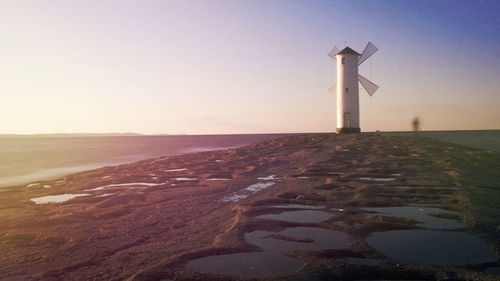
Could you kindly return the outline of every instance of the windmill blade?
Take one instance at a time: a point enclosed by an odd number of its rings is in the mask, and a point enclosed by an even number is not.
[[[377,91],[379,87],[375,84],[364,77],[358,74],[358,78],[360,82],[363,86],[369,95],[371,96]]]
[[[333,84],[328,90],[330,93],[331,94],[334,96],[336,96],[336,84]]]
[[[369,41],[362,53],[358,60],[358,65],[360,65],[362,63],[377,51],[378,51],[378,48],[370,42]]]
[[[336,59],[335,55],[340,51],[338,50],[337,46],[334,46],[332,50],[328,53],[328,56],[332,57],[330,58]]]

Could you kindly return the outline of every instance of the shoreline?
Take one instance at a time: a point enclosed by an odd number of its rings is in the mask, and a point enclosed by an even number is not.
[[[156,158],[158,157],[146,157],[141,159],[133,159],[124,161],[108,162],[105,161],[100,164],[84,163],[79,164],[69,167],[56,167],[44,170],[38,170],[31,173],[8,177],[4,180],[0,180],[0,189],[24,185],[28,185],[40,181],[48,181],[78,173],[102,168],[110,166],[118,166]],[[457,144],[476,149],[485,150],[491,150],[496,152],[500,152],[500,140],[495,143],[483,141],[483,143],[477,144],[461,140],[456,141],[451,138],[458,138],[451,136],[443,137],[437,137],[432,135],[444,133],[452,133],[457,134],[466,132],[487,133],[494,133],[500,135],[500,130],[434,130],[432,131],[422,131],[417,133],[421,136],[435,139],[452,144]],[[147,135],[130,133],[118,134],[89,134],[84,133],[80,134],[52,134],[30,135],[0,135],[0,138],[53,138],[74,138],[125,137],[184,137],[188,135]],[[214,147],[206,149],[195,147],[191,149],[188,148],[181,152],[170,154],[164,156],[181,155],[205,151],[222,150],[240,147],[248,144],[228,147]],[[265,136],[274,135],[278,138],[294,135],[323,134],[329,133],[278,133],[276,134],[221,134],[224,136],[242,136],[261,135]],[[385,131],[380,133],[390,136],[393,135],[411,136],[415,135],[415,132],[409,131]],[[207,134],[205,135],[189,135],[192,136],[221,136],[221,135]],[[362,134],[375,134],[375,132],[362,132]],[[51,171],[66,170],[66,172],[53,172]]]
[[[23,278],[96,279],[118,279],[139,280],[170,278],[177,280],[231,280],[235,278],[194,271],[185,267],[187,261],[216,254],[256,251],[256,247],[245,242],[243,234],[253,230],[276,230],[299,225],[314,226],[346,233],[352,241],[348,251],[324,251],[308,253],[295,253],[291,256],[308,264],[297,272],[282,275],[262,276],[259,280],[279,280],[322,273],[326,279],[335,267],[339,279],[349,272],[364,279],[362,267],[337,262],[343,256],[376,258],[384,262],[371,268],[372,277],[385,278],[396,273],[401,277],[433,275],[453,272],[459,278],[477,280],[492,277],[478,271],[496,263],[485,263],[447,268],[401,263],[398,267],[366,245],[364,238],[379,230],[415,229],[415,222],[377,216],[361,216],[363,207],[385,207],[412,204],[436,204],[443,209],[457,212],[468,230],[498,249],[500,245],[494,229],[500,225],[500,217],[494,205],[477,204],[483,200],[483,190],[473,187],[479,182],[481,187],[496,186],[499,153],[477,150],[430,139],[407,136],[377,136],[370,134],[338,136],[331,134],[305,134],[278,138],[231,149],[162,157],[82,172],[63,177],[64,182],[46,181],[51,188],[21,186],[3,191],[0,201],[0,223],[6,227],[0,234],[1,253],[10,259],[0,261],[0,270],[6,278],[19,279]],[[304,204],[346,210],[341,212],[328,210],[332,217],[325,222],[302,224],[259,219],[258,216],[275,212],[269,206],[277,204]],[[36,204],[29,199],[59,194],[85,193],[91,194],[59,203]],[[235,194],[258,183],[271,181],[273,184],[249,193],[237,201],[223,201],[224,196]],[[418,186],[455,186],[459,189],[434,190]],[[414,186],[410,189],[395,188],[399,185]],[[495,190],[489,197],[497,198],[499,191]],[[377,180],[391,177],[395,179],[387,182]],[[482,167],[478,176],[476,162]]]
[[[2,162],[0,160],[0,188],[31,183],[35,181],[45,181],[75,173],[110,166],[121,165],[163,156],[181,155],[196,152],[227,149],[264,140],[282,135],[276,134],[264,134],[260,135],[231,135],[219,136],[215,135],[199,136],[100,136],[88,137],[84,136],[49,138],[24,137],[19,145],[15,139],[1,139],[0,146]],[[14,146],[14,151],[7,153]]]

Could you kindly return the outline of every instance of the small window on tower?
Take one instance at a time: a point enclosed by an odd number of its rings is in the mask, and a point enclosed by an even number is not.
[[[341,62],[342,60],[342,64],[345,64],[345,58],[342,58]]]
[[[348,92],[349,88],[345,88],[345,91]]]

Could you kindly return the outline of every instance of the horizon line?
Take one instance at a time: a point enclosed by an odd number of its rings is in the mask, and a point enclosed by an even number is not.
[[[268,132],[246,133],[172,133],[137,133],[133,132],[115,133],[90,133],[86,132],[76,133],[0,133],[0,137],[26,137],[49,136],[73,136],[77,135],[82,136],[84,135],[89,136],[203,136],[226,135],[276,135],[299,134],[324,134],[335,133],[335,131],[321,131],[317,132]],[[442,132],[465,131],[499,131],[500,129],[448,129],[426,130],[421,130],[418,132]],[[381,133],[410,132],[415,132],[412,130],[380,130]],[[361,133],[374,133],[378,130],[370,131],[361,131]]]

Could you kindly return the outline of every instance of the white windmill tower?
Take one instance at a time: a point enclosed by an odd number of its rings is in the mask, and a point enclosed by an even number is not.
[[[337,107],[337,133],[360,133],[359,114],[359,93],[358,80],[362,85],[371,97],[376,92],[379,87],[369,80],[358,74],[358,66],[376,52],[379,49],[369,41],[361,55],[347,46],[340,52],[336,46],[327,54],[337,61],[337,81],[336,85]],[[333,92],[335,85],[329,90]]]

